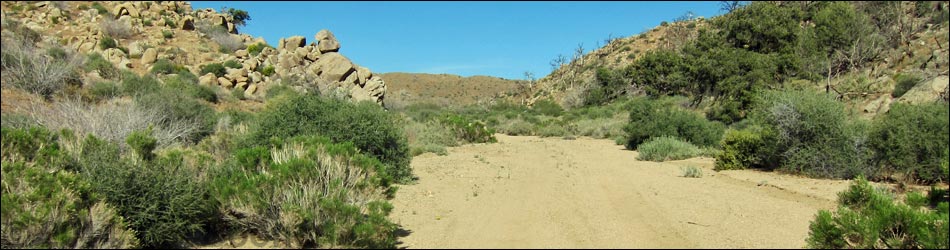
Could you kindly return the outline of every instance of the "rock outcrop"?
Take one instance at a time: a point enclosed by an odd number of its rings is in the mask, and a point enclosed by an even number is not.
[[[323,93],[337,93],[358,101],[366,100],[382,104],[385,94],[385,82],[365,67],[359,66],[340,53],[341,44],[329,30],[319,30],[314,36],[314,41],[308,44],[305,36],[293,36],[281,39],[276,47],[267,46],[265,40],[238,33],[233,16],[208,8],[194,10],[188,2],[174,1],[116,2],[97,2],[108,11],[100,15],[98,8],[89,8],[89,3],[66,2],[67,8],[62,9],[52,2],[45,1],[35,3],[3,2],[4,11],[21,4],[32,4],[31,10],[11,14],[5,11],[3,16],[41,33],[52,41],[61,41],[81,54],[100,53],[107,60],[121,69],[128,69],[140,74],[147,73],[158,60],[167,59],[199,76],[199,84],[220,87],[227,89],[240,88],[252,100],[262,96],[270,86],[278,84],[298,84],[311,85]],[[102,23],[110,19],[129,30],[130,36],[114,37],[118,45],[114,48],[102,48],[100,44],[105,32]],[[222,63],[233,60],[239,64],[238,68],[230,69],[221,77],[210,74],[200,74],[201,66],[216,63]],[[230,42],[245,46],[266,46],[258,52],[247,48],[240,48],[231,53],[221,53],[222,42]],[[222,28],[231,36],[213,34]],[[305,90],[307,86],[298,87],[293,88]]]

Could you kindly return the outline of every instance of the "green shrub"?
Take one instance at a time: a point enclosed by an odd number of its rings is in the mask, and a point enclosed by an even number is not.
[[[240,87],[234,87],[231,91],[231,96],[236,99],[239,100],[245,100],[246,98],[246,97],[244,93],[244,89]]]
[[[487,127],[483,122],[475,121],[459,115],[450,115],[443,118],[441,122],[454,131],[457,138],[463,141],[473,143],[496,142],[496,138],[493,137],[494,130]]]
[[[174,32],[170,30],[162,30],[162,35],[164,39],[170,39],[174,37]]]
[[[702,175],[702,170],[694,166],[689,166],[681,168],[681,169],[683,173],[682,177],[693,178],[701,178],[703,174]]]
[[[115,205],[118,212],[125,218],[140,240],[143,247],[181,247],[193,236],[204,231],[204,227],[214,218],[217,207],[215,201],[210,199],[210,194],[206,184],[198,181],[193,167],[187,166],[181,152],[173,151],[157,156],[151,160],[136,160],[123,156],[117,146],[90,136],[83,141],[82,150],[83,154],[80,160],[81,175],[91,183],[91,188],[97,193],[103,195],[107,202]]]
[[[911,74],[898,74],[894,77],[896,83],[894,91],[892,93],[892,97],[898,98],[904,95],[908,91],[913,88],[917,84],[923,80],[920,76]]]
[[[112,48],[118,48],[118,44],[116,40],[111,37],[105,36],[99,42],[100,49],[104,50]]]
[[[167,124],[175,124],[182,123],[195,125],[196,130],[186,135],[182,139],[188,142],[197,142],[213,132],[217,118],[214,110],[207,104],[190,97],[179,91],[164,89],[151,91],[141,95],[137,95],[134,99],[135,105],[145,108],[156,110],[157,113],[163,115],[162,123]]]
[[[454,131],[446,126],[436,121],[418,122],[409,120],[406,124],[405,130],[410,149],[410,153],[414,156],[427,152],[432,152],[441,155],[447,154],[445,147],[450,146],[457,146],[459,143]]]
[[[109,12],[106,8],[99,3],[97,2],[93,2],[95,3],[92,3],[91,7],[97,10],[98,14],[103,15],[107,15]]]
[[[637,160],[656,161],[661,162],[671,160],[681,160],[699,156],[702,152],[699,148],[687,142],[682,141],[674,137],[666,136],[661,136],[659,137],[653,137],[639,146],[637,150],[638,152]]]
[[[828,178],[852,178],[859,175],[874,176],[878,173],[876,167],[870,164],[871,152],[867,144],[867,125],[859,120],[851,118],[847,112],[843,103],[838,102],[831,95],[805,90],[767,91],[751,113],[753,120],[766,131],[763,135],[764,145],[759,154],[763,161],[763,167],[770,169],[778,168],[784,171],[795,173],[802,173],[810,176]]]
[[[517,119],[509,119],[505,120],[495,127],[499,133],[504,133],[504,134],[517,136],[518,135],[535,135],[535,125],[522,119],[515,118]]]
[[[198,84],[196,79],[192,79],[189,77],[182,74],[171,77],[165,79],[165,88],[174,91],[178,91],[184,93],[186,96],[203,100],[213,103],[218,103],[218,98],[216,92],[211,87]]]
[[[894,195],[884,190],[874,188],[861,176],[847,190],[839,194],[839,206],[835,213],[821,209],[809,226],[809,235],[806,240],[808,248],[863,248],[868,249],[872,248],[905,249],[915,248],[926,249],[945,249],[950,247],[950,224],[947,201],[940,202],[934,211],[930,208],[922,208],[922,202],[913,201],[921,195],[911,193],[903,204],[894,201]]]
[[[722,151],[716,157],[715,166],[714,170],[727,170],[753,168],[762,168],[763,160],[763,148],[767,147],[763,137],[761,128],[755,127],[741,130],[726,130],[721,143]]]
[[[536,114],[551,116],[560,116],[565,110],[557,103],[551,100],[547,99],[544,99],[536,101],[530,110]]]
[[[227,73],[225,68],[222,64],[218,63],[210,63],[212,64],[207,64],[200,67],[200,75],[205,75],[209,73],[213,73],[216,77],[222,77]]]
[[[84,68],[88,71],[96,71],[104,78],[108,79],[112,79],[120,75],[120,71],[110,62],[105,59],[100,53],[95,53],[89,54]]]
[[[109,81],[103,81],[101,82],[97,82],[91,85],[89,89],[89,93],[96,99],[100,100],[107,99],[121,95],[121,90],[117,84],[113,82]]]
[[[945,103],[934,103],[914,105],[895,103],[888,113],[878,118],[871,131],[870,144],[876,153],[876,160],[888,170],[902,172],[926,182],[946,181],[948,177],[940,166],[947,163],[948,139],[950,135],[950,107]]]
[[[543,125],[538,125],[538,128],[536,128],[537,134],[542,137],[559,137],[569,135],[570,133],[564,126],[558,123],[550,122]]]
[[[357,104],[350,103],[340,100],[323,98],[316,94],[306,94],[279,100],[269,108],[261,113],[258,123],[250,134],[250,143],[254,145],[265,145],[273,138],[288,138],[299,135],[319,135],[327,137],[338,143],[350,141],[363,152],[380,160],[387,168],[383,173],[402,181],[408,180],[412,175],[409,166],[410,156],[406,138],[400,128],[396,126],[397,119],[374,103],[364,102]]]
[[[297,91],[286,85],[282,84],[279,84],[275,85],[271,85],[267,88],[265,98],[267,99],[271,99],[278,96],[291,94],[290,95],[298,94],[297,93]]]
[[[77,163],[64,148],[60,140],[72,132],[65,131],[60,135],[39,127],[24,129],[9,129],[4,127],[0,133],[2,140],[2,176],[2,224],[5,232],[0,236],[4,248],[12,247],[33,248],[43,247],[52,248],[71,248],[75,247],[102,248],[123,248],[136,247],[138,242],[132,231],[128,231],[127,225],[111,206],[104,203],[90,188],[91,183],[75,173]]]
[[[174,63],[167,59],[158,59],[151,68],[150,72],[154,74],[170,74],[186,69],[182,66]]]
[[[260,73],[264,76],[269,76],[273,75],[276,71],[276,68],[272,65],[266,65],[268,66],[260,67],[258,68]]]
[[[288,243],[285,247],[350,247],[391,248],[395,246],[395,235],[396,225],[388,220],[387,216],[393,207],[384,200],[392,195],[394,190],[382,172],[386,167],[376,159],[362,154],[352,143],[334,144],[324,137],[297,137],[279,141],[272,149],[257,147],[238,150],[234,158],[225,163],[215,175],[211,185],[225,212],[224,220],[239,231],[252,231],[262,238]]]
[[[135,155],[145,160],[151,160],[155,157],[153,151],[157,145],[157,139],[151,136],[151,130],[145,131],[135,131],[129,134],[126,140],[127,145],[131,147]]]
[[[247,48],[248,51],[250,55],[255,56],[261,53],[264,48],[267,47],[272,47],[264,43],[254,43],[256,44],[249,45]]]
[[[135,73],[130,71],[127,71],[122,73],[122,82],[121,84],[122,92],[127,95],[134,96],[143,95],[156,92],[161,88],[160,82],[156,79],[150,75],[146,75],[140,76]]]
[[[172,19],[168,17],[163,17],[165,26],[175,28],[177,25],[177,23]]]
[[[244,66],[235,60],[229,60],[224,63],[223,64],[224,67],[230,68],[234,68],[238,69],[243,67]]]
[[[643,98],[639,98],[630,103],[630,121],[624,129],[627,134],[626,148],[631,149],[637,149],[640,144],[653,137],[666,136],[673,136],[699,146],[710,146],[718,144],[725,126],[720,123],[706,120],[700,115],[675,107],[663,104],[657,101]]]

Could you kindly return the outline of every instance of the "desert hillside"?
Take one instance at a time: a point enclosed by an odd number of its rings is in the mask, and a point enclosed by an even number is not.
[[[824,90],[828,86],[841,98],[848,101],[853,109],[872,115],[884,111],[895,101],[905,101],[916,102],[920,98],[933,99],[941,92],[946,92],[946,78],[950,64],[948,57],[948,29],[946,22],[947,1],[932,2],[901,2],[892,5],[855,2],[852,6],[855,10],[868,13],[867,20],[837,20],[853,27],[862,27],[868,36],[857,40],[858,47],[843,48],[834,55],[817,58],[801,59],[801,63],[812,64],[810,71],[821,71],[819,64],[825,64],[824,68],[828,69],[828,59],[839,65],[829,78],[828,72],[810,77],[801,74],[774,80],[780,83],[805,85]],[[611,39],[602,47],[596,48],[585,54],[578,54],[556,61],[561,67],[541,79],[533,90],[534,100],[551,98],[568,107],[582,106],[590,97],[590,91],[615,80],[622,85],[615,91],[627,95],[642,95],[647,86],[635,76],[646,73],[631,69],[643,55],[656,51],[669,51],[684,56],[696,51],[700,32],[730,36],[729,29],[735,25],[747,25],[734,22],[738,14],[728,13],[724,15],[708,18],[685,15],[670,23],[664,22],[660,25],[643,33],[624,38]],[[804,17],[787,24],[794,25],[792,32],[802,32],[794,43],[811,43],[804,33],[817,31],[815,19],[804,13]],[[824,5],[813,3],[779,2],[779,6],[807,13],[815,13]],[[919,85],[921,90],[933,88],[929,93],[915,93],[902,99],[894,97],[893,92],[902,92]],[[615,72],[619,79],[609,80],[606,73],[597,78],[597,73],[601,68],[603,72]],[[814,48],[799,47],[797,56],[806,56],[803,52]],[[708,102],[720,103],[707,94],[705,98]],[[854,65],[840,66],[842,61],[849,62]]]
[[[496,77],[482,76],[463,77],[449,74],[399,73],[383,73],[379,76],[386,79],[388,94],[386,103],[388,107],[400,108],[413,103],[430,103],[445,106],[463,106],[477,104],[487,104],[496,99],[509,95],[513,95],[523,87],[523,81],[517,80],[510,80]]]

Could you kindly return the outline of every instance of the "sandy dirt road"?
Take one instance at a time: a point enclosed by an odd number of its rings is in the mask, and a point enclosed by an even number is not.
[[[804,246],[809,223],[819,209],[832,209],[835,205],[836,194],[847,187],[850,181],[820,180],[749,170],[714,172],[711,158],[698,158],[660,163],[635,160],[637,154],[607,140],[581,138],[571,139],[497,135],[499,143],[466,145],[448,149],[449,155],[439,156],[429,153],[415,157],[411,165],[419,179],[415,184],[403,185],[392,202],[395,208],[391,217],[403,229],[399,247],[406,248],[800,248]],[[682,166],[696,166],[703,170],[703,178],[682,178]]]

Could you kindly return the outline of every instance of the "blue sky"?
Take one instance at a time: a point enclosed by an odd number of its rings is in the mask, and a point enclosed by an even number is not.
[[[272,45],[276,46],[280,38],[302,34],[310,43],[320,29],[329,29],[341,43],[341,53],[355,63],[369,68],[375,72],[450,73],[464,76],[483,75],[522,80],[525,71],[531,72],[539,79],[552,71],[549,62],[560,54],[568,58],[579,44],[583,44],[586,53],[609,36],[624,37],[640,33],[691,11],[698,16],[710,17],[722,14],[716,1],[694,2],[289,2],[195,1],[192,8],[219,8],[226,6],[248,11],[252,19],[239,31],[257,37],[263,37]]]

